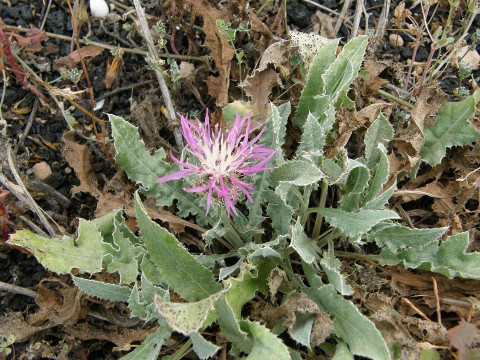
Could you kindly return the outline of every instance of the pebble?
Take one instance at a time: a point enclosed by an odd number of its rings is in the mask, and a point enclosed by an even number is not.
[[[93,17],[101,18],[105,18],[109,13],[109,7],[107,3],[103,0],[90,0],[89,3],[91,12]]]
[[[390,34],[389,37],[389,41],[392,47],[403,47],[404,44],[404,40],[403,39],[400,35],[396,34]]]
[[[51,167],[49,166],[47,162],[43,161],[38,163],[33,166],[33,172],[36,177],[40,180],[44,180],[49,177],[52,173]]]

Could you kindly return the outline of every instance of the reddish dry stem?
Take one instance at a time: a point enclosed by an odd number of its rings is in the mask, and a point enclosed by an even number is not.
[[[12,34],[8,33],[5,33],[0,27],[0,42],[3,46],[3,50],[7,60],[9,62],[11,69],[15,75],[19,83],[38,97],[45,102],[47,101],[46,97],[34,86],[27,80],[25,73],[21,68],[16,61],[14,56],[11,50],[9,37]]]

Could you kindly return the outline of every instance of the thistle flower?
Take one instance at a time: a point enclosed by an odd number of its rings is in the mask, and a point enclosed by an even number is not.
[[[223,199],[228,215],[232,212],[237,215],[235,204],[240,192],[244,194],[249,202],[254,203],[250,192],[255,188],[249,183],[243,180],[247,177],[251,177],[260,171],[270,170],[266,166],[276,152],[257,143],[263,134],[264,128],[255,136],[249,140],[252,129],[249,115],[242,116],[237,114],[233,127],[229,130],[224,132],[220,130],[218,126],[211,128],[208,113],[203,124],[196,118],[196,122],[190,121],[187,117],[181,116],[181,123],[183,134],[187,144],[186,149],[189,158],[184,162],[178,159],[170,153],[172,160],[181,166],[182,170],[167,175],[156,180],[157,184],[190,176],[194,176],[193,182],[195,187],[183,189],[187,192],[194,193],[207,192],[207,205],[206,214],[208,214],[213,198]]]

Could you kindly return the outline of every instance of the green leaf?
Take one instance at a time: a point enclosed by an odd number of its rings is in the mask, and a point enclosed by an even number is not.
[[[310,339],[312,327],[316,316],[310,313],[304,313],[298,312],[300,313],[296,313],[296,320],[292,327],[288,331],[291,338],[302,345],[310,349],[311,348]]]
[[[230,341],[234,344],[232,345],[240,351],[237,352],[243,352],[248,353],[252,350],[253,342],[248,338],[248,334],[241,329],[233,310],[230,305],[228,301],[225,297],[221,297],[217,302],[215,306],[215,310],[217,314],[218,322],[220,326],[222,335],[226,337]]]
[[[320,210],[326,220],[333,226],[341,230],[345,235],[354,239],[361,235],[365,234],[375,225],[385,220],[394,219],[398,219],[399,217],[394,211],[388,210],[367,210],[361,209],[355,212],[347,212],[339,209],[331,208],[325,208]]]
[[[374,174],[370,181],[367,194],[364,200],[366,202],[373,200],[381,191],[388,180],[389,176],[389,163],[386,151],[383,145],[379,145],[375,151],[377,157],[377,161],[376,166],[371,170],[374,170]]]
[[[251,360],[262,360],[266,359],[287,360],[291,360],[288,349],[284,343],[267,328],[259,323],[246,320],[243,320],[238,323],[240,323],[240,327],[253,341],[252,349],[246,359]]]
[[[158,150],[152,155],[146,151],[144,142],[140,137],[137,128],[120,117],[109,114],[116,153],[115,159],[117,162],[127,174],[130,179],[142,185],[146,195],[156,197],[159,206],[170,206],[176,198],[179,211],[179,215],[185,217],[190,213],[194,215],[198,214],[201,220],[204,212],[198,205],[198,200],[191,194],[184,191],[182,181],[171,181],[159,184],[155,180],[178,170],[177,167],[164,162],[165,152],[162,148]]]
[[[323,147],[325,146],[326,138],[333,124],[334,123],[325,121],[321,123],[319,123],[317,118],[311,113],[309,113],[306,119],[306,121],[303,127],[301,140],[298,148],[296,153],[299,154],[305,153],[313,155],[319,156],[323,155]]]
[[[286,127],[291,110],[290,102],[287,102],[277,107],[272,102],[271,107],[272,113],[265,123],[265,130],[260,142],[266,147],[277,151],[273,158],[273,162],[275,165],[279,165],[284,162],[285,152],[283,148],[286,132]]]
[[[322,77],[325,84],[325,94],[338,94],[337,98],[340,94],[357,76],[363,61],[363,57],[368,43],[368,36],[360,36],[351,40],[345,45],[335,61],[330,66]]]
[[[375,241],[379,247],[388,247],[391,251],[398,252],[408,248],[417,248],[420,246],[430,243],[438,244],[440,238],[448,228],[415,229],[395,224],[383,224],[375,228],[366,236],[369,241]]]
[[[336,346],[335,353],[333,357],[332,356],[332,360],[354,360],[354,356],[353,355],[350,351],[347,344],[342,341],[339,341]]]
[[[156,332],[148,335],[145,339],[140,346],[139,346],[134,350],[120,359],[124,360],[135,360],[139,359],[146,360],[157,360],[161,349],[165,341],[171,336],[171,332],[169,328],[165,326],[166,327],[159,327]]]
[[[320,308],[333,316],[333,320],[335,333],[347,343],[352,353],[355,355],[367,357],[376,360],[387,360],[391,359],[386,343],[373,323],[369,319],[362,315],[354,304],[337,294],[332,285],[325,285],[318,288],[306,288],[303,290]]]
[[[480,138],[480,134],[476,129],[469,121],[475,113],[476,105],[477,102],[474,96],[470,96],[461,102],[448,102],[441,107],[437,113],[435,125],[428,127],[424,130],[425,139],[424,146],[420,154],[423,160],[432,166],[439,164],[446,153],[446,149],[455,146],[460,146],[470,144],[474,142]]]
[[[152,261],[160,271],[165,282],[170,286],[181,296],[189,301],[196,301],[207,297],[221,290],[221,285],[214,281],[212,272],[201,264],[198,260],[194,258],[182,244],[172,234],[149,218],[140,200],[138,193],[135,193],[135,210],[140,232],[146,248]]]
[[[219,292],[197,302],[180,303],[176,303],[165,300],[162,296],[155,295],[153,299],[158,310],[172,330],[183,334],[188,335],[201,329],[204,325],[208,316],[214,309],[215,302],[222,296],[223,292]]]
[[[365,153],[366,165],[372,170],[379,160],[379,154],[375,152],[379,145],[383,145],[384,150],[388,145],[388,143],[392,140],[394,135],[394,131],[393,127],[383,114],[379,114],[372,124],[366,131],[364,140],[365,146]]]
[[[62,239],[54,238],[51,239],[40,236],[28,230],[22,230],[11,235],[8,243],[24,248],[33,253],[39,262],[46,268],[57,273],[69,273],[73,268],[77,268],[80,273],[88,272],[93,273],[102,271],[102,260],[106,253],[101,234],[98,230],[94,223],[80,219],[78,230],[78,237],[76,241],[67,236]]]
[[[165,298],[168,298],[168,292],[161,288],[154,285],[142,274],[141,279],[141,288],[140,290],[136,282],[128,300],[128,306],[131,311],[131,316],[136,316],[147,322],[158,317],[158,312],[153,301],[154,295],[159,295]],[[166,322],[160,318],[159,323],[166,326]]]
[[[272,221],[272,226],[276,233],[281,234],[285,234],[289,232],[290,226],[294,212],[294,209],[289,205],[285,203],[280,196],[275,193],[268,194],[268,200],[267,213]]]
[[[386,205],[396,189],[396,183],[395,183],[386,190],[375,198],[369,201],[367,201],[363,207],[363,209],[368,210],[379,210],[384,209]]]
[[[304,261],[308,264],[312,264],[318,257],[319,248],[314,240],[309,238],[305,233],[303,227],[300,222],[300,219],[298,218],[294,226],[291,227],[291,247],[296,250],[302,259]]]
[[[444,275],[449,278],[458,277],[466,279],[480,279],[480,252],[466,253],[466,250],[469,244],[469,236],[468,232],[464,232],[449,237],[443,242],[441,244],[438,252],[433,259],[431,266],[431,270]]]
[[[340,272],[341,262],[334,256],[333,249],[331,252],[330,249],[328,251],[324,251],[320,264],[327,275],[330,284],[332,284],[336,291],[345,296],[349,296],[353,294],[353,288],[347,284],[345,278]]]
[[[419,268],[439,273],[449,278],[460,277],[468,279],[480,279],[480,252],[467,253],[466,250],[469,243],[468,232],[460,233],[449,237],[444,241],[439,243],[439,237],[445,232],[446,228],[426,229],[411,229],[398,226],[384,227],[367,235],[370,240],[374,239],[379,244],[385,245],[378,259],[380,264],[396,265],[400,263],[407,268]]]
[[[257,261],[255,266],[245,262],[241,265],[240,272],[237,278],[230,277],[224,281],[228,289],[226,297],[233,310],[236,317],[240,319],[242,307],[254,297],[257,291],[266,294],[268,290],[267,279],[271,271],[274,266],[272,262],[266,259]]]
[[[283,147],[286,130],[286,126],[291,109],[289,101],[277,107],[271,103],[272,115],[266,120],[265,131],[262,137],[262,143],[266,147],[277,151],[271,163],[278,165],[284,163],[284,152]],[[252,194],[253,202],[247,202],[247,206],[249,210],[249,223],[254,228],[259,227],[264,218],[262,215],[262,206],[268,201],[267,196],[274,191],[268,189],[271,185],[271,171],[263,171],[255,175],[252,184],[255,188]]]
[[[133,289],[127,287],[113,284],[91,280],[85,279],[71,275],[75,285],[76,286],[85,293],[90,296],[96,297],[100,299],[115,302],[120,301],[127,302]]]
[[[108,272],[118,272],[120,276],[120,283],[127,284],[136,281],[139,273],[138,268],[139,264],[138,263],[144,252],[144,250],[141,246],[137,246],[132,243],[131,239],[136,237],[125,225],[123,219],[120,214],[120,219],[115,219],[115,228],[113,232],[112,244],[106,244],[107,253],[104,259]]]
[[[285,182],[293,184],[293,185],[302,186],[310,185],[316,183],[324,177],[322,171],[314,164],[310,161],[304,160],[292,160],[294,161],[289,161],[275,168],[272,173],[272,176],[276,185],[279,182]]]
[[[345,184],[342,190],[344,194],[339,204],[339,208],[346,211],[353,211],[359,208],[364,198],[364,192],[367,187],[369,182],[370,176],[369,170],[365,167],[356,166],[349,173]]]
[[[199,357],[202,360],[212,357],[217,351],[221,349],[221,347],[215,345],[206,340],[203,336],[196,332],[189,334],[189,336],[192,341],[192,347],[195,352]]]
[[[322,76],[325,72],[328,66],[335,60],[336,54],[336,50],[338,45],[339,39],[336,39],[323,46],[315,56],[310,67],[306,78],[306,82],[301,94],[301,95],[293,123],[297,127],[302,128],[306,120],[309,113],[314,113],[317,106],[316,96],[323,94],[324,86]]]

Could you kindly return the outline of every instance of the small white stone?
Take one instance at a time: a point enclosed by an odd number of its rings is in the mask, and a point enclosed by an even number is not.
[[[33,166],[33,172],[36,177],[40,180],[44,180],[49,177],[52,173],[51,167],[44,161],[38,163]]]
[[[89,0],[90,9],[93,17],[104,18],[109,14],[109,7],[107,3],[103,0]]]
[[[404,40],[403,39],[400,35],[396,34],[390,34],[389,37],[389,41],[392,47],[403,47],[404,44]]]

